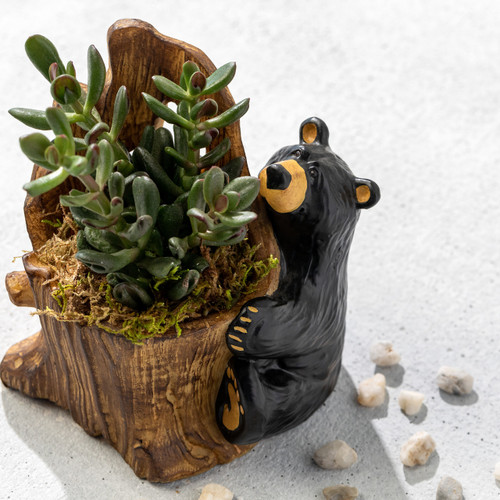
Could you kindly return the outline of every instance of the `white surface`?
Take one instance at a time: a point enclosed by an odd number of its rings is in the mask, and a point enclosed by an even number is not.
[[[29,247],[22,214],[23,193],[20,186],[29,179],[31,166],[18,149],[17,138],[28,130],[7,115],[6,109],[16,106],[41,108],[49,101],[46,84],[24,55],[23,43],[31,33],[43,33],[55,42],[64,60],[73,59],[81,78],[85,75],[86,47],[93,42],[104,55],[107,28],[118,18],[135,17],[151,22],[159,31],[201,47],[217,65],[236,59],[239,68],[231,90],[236,100],[251,96],[251,109],[241,125],[250,167],[255,175],[277,148],[296,142],[300,121],[314,114],[324,119],[330,127],[333,147],[358,176],[372,178],[382,187],[381,204],[362,214],[350,257],[349,308],[344,367],[335,393],[311,419],[296,429],[259,444],[249,455],[197,477],[167,485],[157,485],[138,480],[116,451],[103,442],[86,435],[63,410],[2,387],[0,402],[0,497],[16,499],[47,498],[94,499],[197,499],[203,485],[213,481],[229,487],[240,500],[322,498],[321,488],[342,482],[358,487],[361,499],[432,499],[442,476],[448,475],[462,481],[465,499],[489,500],[500,496],[492,471],[500,458],[499,324],[500,180],[500,4],[492,0],[402,2],[395,0],[240,2],[107,1],[99,10],[97,3],[22,0],[5,5],[0,20],[0,105],[2,166],[1,197],[3,204],[0,274],[22,267],[19,260],[12,265],[11,258]],[[398,366],[376,369],[388,377],[387,403],[378,409],[362,408],[355,401],[357,384],[376,370],[369,360],[368,347],[379,338],[390,339],[403,358]],[[13,307],[4,292],[0,297],[2,324],[0,352],[37,330],[37,320],[26,310]],[[310,458],[317,447],[334,439],[343,439],[357,451],[360,461],[346,471],[321,471]],[[475,392],[461,399],[439,392],[434,381],[438,367],[445,364],[465,367],[475,378]],[[400,446],[418,430],[427,430],[437,442],[437,451],[425,466],[407,469],[399,461]],[[399,409],[397,399],[402,388],[426,393],[424,411],[409,419]]]

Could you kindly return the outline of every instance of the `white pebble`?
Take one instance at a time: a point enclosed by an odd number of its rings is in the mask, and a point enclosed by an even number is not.
[[[358,492],[357,488],[340,484],[332,486],[323,489],[323,493],[326,500],[355,500],[358,496]]]
[[[494,471],[494,476],[497,481],[500,481],[500,462],[499,462],[497,463],[496,463]]]
[[[232,500],[234,496],[232,492],[224,486],[215,483],[211,483],[206,485],[203,489],[199,498],[199,500]]]
[[[348,468],[356,462],[358,457],[356,451],[349,446],[348,444],[341,440],[335,440],[324,445],[315,452],[313,458],[317,465],[325,469],[344,469]]]
[[[384,403],[385,397],[386,380],[384,374],[376,373],[373,377],[363,380],[358,387],[358,403],[367,407],[374,407],[379,406]]]
[[[435,450],[436,445],[432,437],[424,430],[413,435],[401,448],[400,457],[402,463],[408,467],[412,467],[416,465],[422,465],[427,462],[431,454]]]
[[[425,399],[425,395],[419,392],[406,390],[402,390],[399,395],[399,403],[400,407],[404,413],[410,416],[415,415],[419,412]]]
[[[449,476],[444,476],[441,480],[439,484],[436,496],[436,500],[463,500],[463,492],[462,485],[458,481],[453,478]]]
[[[437,383],[439,388],[448,393],[458,395],[469,394],[473,389],[473,377],[466,371],[455,367],[443,366],[438,370]]]
[[[387,341],[382,341],[374,344],[370,347],[370,358],[372,362],[379,366],[391,366],[396,364],[400,362],[401,357],[399,353],[393,349],[393,344]]]

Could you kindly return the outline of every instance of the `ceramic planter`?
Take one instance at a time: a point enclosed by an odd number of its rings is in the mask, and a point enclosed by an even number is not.
[[[182,325],[182,334],[148,339],[140,346],[131,343],[123,337],[108,333],[98,328],[58,321],[45,315],[41,317],[41,331],[11,347],[0,364],[0,375],[4,384],[31,397],[49,400],[70,412],[75,421],[93,436],[103,436],[124,458],[138,476],[153,481],[167,482],[197,474],[218,464],[227,462],[251,449],[251,445],[230,444],[222,435],[216,423],[214,410],[217,394],[231,354],[226,344],[226,329],[241,309],[241,303],[228,312],[216,314]],[[161,35],[149,24],[133,20],[124,20],[113,24],[108,33],[110,63],[105,91],[98,107],[105,121],[109,119],[115,94],[121,85],[127,86],[130,102],[130,110],[122,135],[125,144],[130,150],[136,145],[144,126],[154,123],[155,118],[140,96],[142,91],[161,98],[150,77],[159,73],[177,82],[185,60],[192,60],[207,74],[216,68],[203,52],[192,46]],[[14,304],[42,309],[58,307],[51,295],[50,269],[41,264],[33,251],[23,258],[25,273],[11,273],[6,280],[10,297]],[[35,251],[52,235],[53,228],[40,221],[57,209],[60,189],[35,198],[27,198],[25,208],[27,229]],[[262,199],[258,197],[252,209],[260,216],[248,229],[251,244],[261,243],[259,259],[279,253]],[[230,136],[232,148],[223,162],[244,154],[238,123],[225,128],[218,140]],[[273,270],[253,296],[269,295],[276,289],[279,271]],[[222,111],[235,103],[226,88],[215,97]],[[45,170],[35,165],[32,179],[43,175]],[[243,175],[249,175],[245,166]]]

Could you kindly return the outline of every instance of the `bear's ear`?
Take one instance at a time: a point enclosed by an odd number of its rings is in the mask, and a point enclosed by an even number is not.
[[[367,179],[355,178],[355,184],[356,204],[357,208],[367,209],[372,207],[379,201],[380,197],[380,190],[377,184],[373,181]]]
[[[302,122],[300,129],[300,144],[318,144],[326,147],[328,146],[329,132],[327,125],[320,119],[316,117],[311,117]]]

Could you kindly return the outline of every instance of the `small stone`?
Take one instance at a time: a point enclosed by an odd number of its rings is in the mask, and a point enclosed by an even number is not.
[[[202,490],[199,500],[232,500],[234,496],[232,492],[224,486],[214,483],[210,483],[205,486]]]
[[[473,377],[466,371],[455,367],[443,366],[438,370],[437,383],[439,388],[448,393],[458,395],[463,395],[471,393],[473,389]]]
[[[317,465],[325,469],[344,469],[348,468],[356,462],[358,457],[356,451],[349,446],[348,444],[341,440],[336,440],[326,444],[317,450],[314,455],[313,458]]]
[[[357,488],[340,484],[338,485],[334,485],[323,489],[323,493],[326,500],[355,500],[358,496],[358,492]]]
[[[379,406],[385,402],[385,396],[386,380],[384,374],[376,373],[373,377],[363,380],[358,387],[358,403],[367,407],[374,407]]]
[[[391,366],[399,363],[401,357],[399,353],[393,349],[392,343],[387,341],[381,341],[373,344],[370,348],[370,358],[372,362],[379,366]]]
[[[435,449],[436,445],[432,437],[426,431],[420,431],[413,435],[401,448],[400,457],[402,463],[408,467],[412,467],[416,465],[424,465],[428,460],[430,456]]]
[[[400,407],[405,414],[410,416],[415,415],[419,412],[425,399],[425,395],[419,392],[406,390],[402,390],[399,395],[399,403]]]
[[[494,476],[497,481],[500,481],[500,462],[499,462],[497,463],[496,463],[494,471]]]
[[[458,481],[453,478],[449,476],[444,476],[441,480],[438,486],[436,497],[436,500],[463,500],[463,492],[462,485]]]

